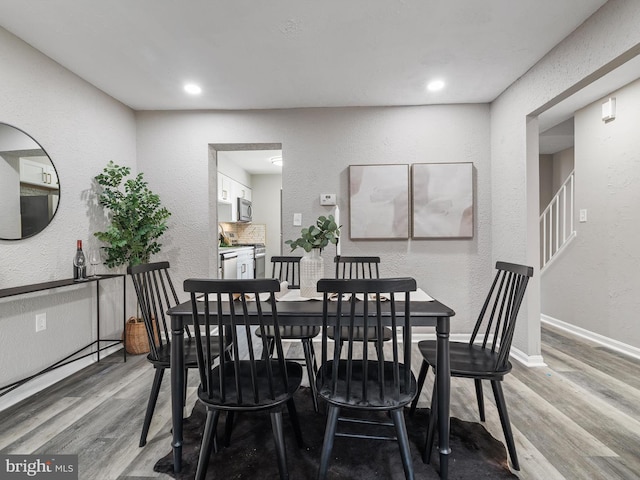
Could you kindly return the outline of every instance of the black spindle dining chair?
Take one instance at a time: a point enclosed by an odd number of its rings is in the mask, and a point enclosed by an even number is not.
[[[303,348],[304,358],[310,385],[310,389],[313,401],[314,410],[318,413],[318,403],[314,380],[317,372],[317,364],[315,352],[313,345],[313,338],[319,334],[320,328],[316,326],[293,325],[293,326],[280,326],[280,337],[284,340],[300,340]],[[272,277],[277,279],[281,282],[287,281],[289,289],[300,289],[300,256],[271,256],[272,268]],[[270,357],[274,354],[275,335],[272,327],[268,325],[265,330],[268,343],[267,351]],[[256,334],[261,337],[261,331],[257,328]]]
[[[325,479],[335,436],[398,440],[406,479],[414,479],[413,468],[403,410],[412,400],[416,392],[416,381],[411,369],[410,291],[416,291],[416,281],[411,278],[389,279],[323,279],[318,282],[318,291],[323,293],[322,363],[317,376],[318,395],[328,402],[328,413],[318,478]],[[342,409],[381,412],[388,411],[393,422],[383,421],[382,425],[395,427],[396,437],[388,437],[338,432],[338,421],[362,423],[371,423],[366,420],[356,420],[339,416]],[[392,349],[389,357],[385,358],[381,337],[375,337],[378,354],[375,358],[370,357],[368,335],[383,327],[383,321],[390,323]],[[331,326],[344,329],[346,358],[341,358],[340,346],[333,342],[329,342],[327,332]],[[356,343],[355,334],[357,328],[364,334],[363,343]],[[329,300],[329,296],[337,294],[337,301]],[[371,301],[358,300],[357,295],[361,296]],[[403,348],[402,355],[398,347],[401,340]],[[373,461],[372,457],[362,461]],[[359,322],[364,327],[359,329]]]
[[[277,279],[247,279],[235,280],[207,279],[189,279],[184,282],[184,290],[191,294],[193,320],[197,349],[197,358],[200,375],[199,400],[206,406],[207,414],[196,475],[197,479],[204,479],[214,444],[214,438],[220,412],[225,410],[228,416],[238,412],[270,411],[279,469],[281,479],[288,479],[281,406],[286,403],[295,432],[298,445],[302,447],[302,438],[293,396],[301,384],[302,368],[300,364],[284,360],[274,293],[280,290],[280,284]],[[262,333],[262,348],[267,349],[265,331],[268,326],[274,327],[274,344],[278,354],[277,359],[263,357],[255,350],[248,311],[257,312],[258,327]],[[223,330],[226,325],[232,336],[232,357],[221,356],[215,365],[209,350],[212,329]],[[260,303],[260,294],[266,295],[268,299]],[[234,422],[227,421],[227,427]],[[218,349],[224,347],[220,342]],[[227,436],[231,433],[228,427]]]
[[[153,366],[155,370],[155,374],[148,402],[139,444],[140,448],[145,445],[150,425],[157,401],[165,370],[170,368],[171,352],[170,338],[171,334],[168,324],[169,318],[165,311],[179,303],[178,297],[171,279],[169,271],[170,266],[168,262],[157,262],[128,267],[127,273],[131,275],[137,297],[139,307],[145,326],[150,349],[147,359]],[[186,396],[187,373],[188,369],[197,368],[195,342],[189,329],[185,326],[184,357],[185,378],[184,391]],[[216,358],[221,350],[217,338],[211,338],[212,344],[208,350],[212,358]]]
[[[379,272],[380,256],[337,256],[333,259],[336,265],[335,274],[335,278],[352,279],[368,279],[379,278]],[[366,336],[369,342],[373,342],[377,346],[377,327],[371,327],[373,331],[367,332]],[[385,342],[391,340],[392,332],[386,327],[382,327],[382,338]],[[365,335],[359,328],[354,330],[354,337],[355,341],[364,341]],[[331,339],[335,340],[336,336],[333,328],[329,328],[328,334]],[[346,339],[345,331],[342,331],[338,342],[344,342]]]
[[[505,375],[511,371],[512,366],[509,360],[509,355],[519,309],[523,300],[529,279],[533,274],[533,267],[497,261],[495,277],[474,328],[469,342],[450,342],[450,376],[474,379],[480,420],[485,422],[484,400],[482,380],[490,380],[509,453],[514,468],[519,471],[519,464],[501,383]],[[437,369],[436,340],[426,340],[417,343],[423,359],[418,381],[418,392],[412,404],[410,413],[413,414],[429,368]],[[426,441],[423,452],[424,463],[429,463],[434,441],[434,435],[437,416],[437,401],[436,382],[434,382],[431,404],[431,410]]]
[[[334,258],[334,262],[336,265],[335,274],[335,278],[341,278],[356,279],[360,278],[364,279],[369,278],[379,278],[379,272],[380,256],[341,256],[339,255]]]

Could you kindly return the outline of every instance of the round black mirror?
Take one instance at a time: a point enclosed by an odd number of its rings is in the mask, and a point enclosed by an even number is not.
[[[32,236],[43,230],[53,218],[58,208],[60,190],[57,172],[50,158],[43,148],[27,133],[8,124],[0,123],[0,240],[18,240]]]

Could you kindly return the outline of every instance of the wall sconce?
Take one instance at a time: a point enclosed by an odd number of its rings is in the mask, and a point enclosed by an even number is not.
[[[602,119],[605,123],[615,119],[615,112],[616,100],[614,97],[610,97],[607,101],[602,104]]]
[[[271,163],[276,166],[282,166],[283,164],[282,157],[280,156],[274,156],[276,157],[271,157]]]

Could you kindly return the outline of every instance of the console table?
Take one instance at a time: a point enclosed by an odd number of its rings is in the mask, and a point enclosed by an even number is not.
[[[91,283],[95,283],[96,287],[96,325],[97,329],[96,340],[84,346],[55,363],[34,374],[5,386],[0,387],[0,397],[38,376],[73,362],[97,353],[97,361],[100,362],[100,352],[117,344],[123,343],[123,358],[126,363],[126,340],[124,334],[126,326],[126,275],[122,274],[106,274],[88,278],[80,281],[72,279],[67,279],[41,283],[8,288],[0,289],[0,299],[20,295],[41,291],[82,285]],[[119,339],[105,339],[100,337],[100,282],[104,280],[122,278],[123,290],[123,340]],[[78,356],[82,352],[96,345],[96,349]],[[101,346],[101,342],[111,342],[107,345]]]

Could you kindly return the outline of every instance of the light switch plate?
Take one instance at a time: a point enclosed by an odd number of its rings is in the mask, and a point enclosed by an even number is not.
[[[43,314],[37,314],[35,318],[36,318],[36,332],[43,331],[41,330],[46,330],[46,313],[41,313]]]
[[[587,210],[585,209],[581,209],[579,212],[579,222],[583,223],[587,222]]]
[[[300,213],[294,213],[293,218],[293,226],[301,226],[302,224],[302,214]]]

